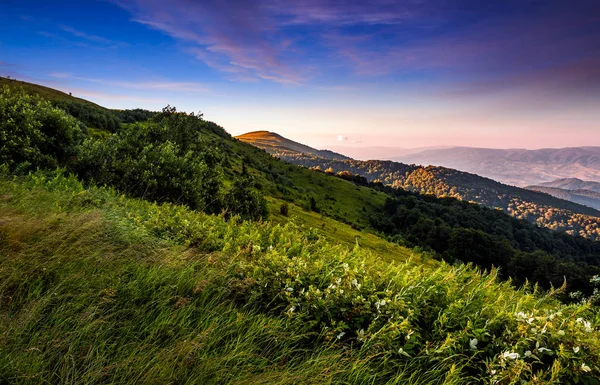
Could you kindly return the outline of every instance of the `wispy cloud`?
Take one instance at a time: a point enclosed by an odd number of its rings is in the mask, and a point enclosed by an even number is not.
[[[81,39],[91,42],[106,46],[119,47],[124,47],[129,44],[123,42],[111,40],[100,36],[87,33],[66,25],[58,25],[61,30]]]
[[[210,90],[204,84],[196,82],[187,82],[157,81],[153,80],[147,81],[127,81],[108,79],[91,78],[78,76],[68,73],[63,73],[55,72],[48,75],[54,78],[63,79],[74,80],[107,85],[128,89],[145,90],[170,91],[183,92],[207,92]]]
[[[278,42],[284,39],[274,21],[267,15],[265,6],[259,2],[239,2],[228,0],[216,2],[209,1],[197,2],[182,0],[175,0],[168,3],[161,1],[124,0],[116,2],[133,14],[133,21],[164,33],[183,43],[187,52],[191,52],[197,58],[216,70],[242,77],[267,80],[287,84],[301,84],[307,75],[286,56],[287,52]]]

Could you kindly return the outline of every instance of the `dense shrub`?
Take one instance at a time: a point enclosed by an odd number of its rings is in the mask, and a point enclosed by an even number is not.
[[[0,90],[0,162],[8,165],[10,169],[34,167],[51,168],[66,164],[76,152],[76,146],[82,141],[84,134],[78,121],[60,109],[54,107],[48,102],[38,97],[27,94],[22,89],[5,86]]]
[[[150,120],[157,115],[157,112],[147,110],[137,108],[139,109],[116,110],[112,110],[116,117],[123,123],[133,123]]]
[[[589,280],[595,275],[600,274],[600,243],[583,238],[553,231],[511,217],[502,212],[451,198],[440,198],[389,188],[382,188],[392,196],[387,199],[380,213],[371,216],[371,225],[376,229],[409,245],[424,247],[434,251],[449,261],[460,261],[474,263],[483,268],[500,267],[501,278],[511,278],[515,284],[521,285],[527,282],[537,282],[545,289],[562,286],[565,280],[569,291],[581,291],[589,295],[594,290]]]
[[[200,120],[194,117],[176,114],[172,114],[153,122],[136,124],[115,134],[103,141],[87,139],[79,149],[79,162],[73,169],[86,180],[112,186],[131,195],[158,201],[167,201],[184,203],[195,209],[199,209],[209,212],[220,212],[222,205],[222,171],[220,166],[221,156],[217,150],[205,146],[201,137]]]
[[[224,199],[224,206],[227,213],[233,213],[246,220],[257,220],[267,217],[268,211],[265,199],[259,192],[251,187],[253,183],[251,178],[247,176],[240,176],[234,181],[233,185],[226,193]]]
[[[183,203],[195,209],[211,213],[220,213],[223,209],[229,214],[238,215],[245,219],[259,219],[266,216],[266,204],[263,197],[252,187],[253,183],[245,178],[237,178],[229,190],[224,191],[223,184],[222,153],[210,141],[206,140],[206,124],[199,115],[179,113],[169,105],[162,113],[155,115],[152,121],[132,125],[102,141],[91,139],[86,140],[79,150],[79,161],[74,169],[81,177],[96,184],[113,186],[131,195],[161,202],[172,202]]]
[[[280,214],[287,217],[289,213],[289,205],[285,202],[280,205]]]
[[[106,130],[112,132],[114,132],[118,130],[120,122],[117,116],[111,111],[90,103],[78,102],[74,99],[69,101],[63,100],[55,101],[53,105],[65,111],[82,122],[88,127]]]

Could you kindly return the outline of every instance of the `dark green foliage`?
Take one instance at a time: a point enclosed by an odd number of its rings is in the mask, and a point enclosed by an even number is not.
[[[243,220],[258,220],[262,218],[266,218],[268,214],[267,204],[264,198],[256,189],[252,188],[253,182],[251,178],[247,176],[243,176],[236,179],[232,187],[226,192],[224,200],[224,207],[227,213],[233,213],[240,216]]]
[[[280,209],[279,210],[281,215],[287,217],[289,213],[289,205],[285,202],[280,205]]]
[[[82,141],[84,133],[78,121],[61,110],[54,107],[48,102],[26,93],[21,89],[4,86],[0,91],[0,163],[6,164],[13,170],[18,167],[22,170],[29,168],[53,168],[67,163],[75,153],[77,145]]]
[[[319,206],[318,208],[315,198],[311,196],[310,199],[310,210],[318,213],[320,212]]]
[[[450,261],[457,260],[474,263],[483,268],[500,267],[502,278],[512,278],[517,285],[523,284],[527,281],[539,283],[542,288],[560,287],[566,277],[569,290],[580,290],[590,295],[593,289],[588,280],[594,275],[600,273],[600,242],[591,241],[581,237],[575,237],[541,228],[522,220],[517,220],[501,212],[451,198],[440,199],[429,195],[421,195],[388,188],[382,188],[395,197],[387,200],[381,213],[373,216],[370,221],[373,227],[409,245],[422,246],[434,251]]]
[[[133,123],[145,121],[149,120],[155,117],[158,113],[156,112],[137,108],[139,109],[121,110],[114,110],[112,111],[115,115],[120,121],[122,123]]]
[[[74,101],[61,101],[63,100],[52,103],[57,107],[65,111],[82,122],[89,127],[97,128],[113,132],[118,130],[120,122],[116,115],[112,111],[100,108],[97,107],[91,104]]]
[[[113,135],[105,141],[87,139],[79,151],[79,161],[74,170],[84,179],[102,185],[109,185],[129,194],[153,200],[185,203],[193,208],[209,212],[218,213],[222,207],[222,183],[221,154],[202,140],[202,120],[192,115],[165,111],[152,122],[136,124]]]

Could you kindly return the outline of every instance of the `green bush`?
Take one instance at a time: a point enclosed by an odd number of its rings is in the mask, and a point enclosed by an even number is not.
[[[280,205],[280,214],[286,217],[288,216],[289,212],[289,205],[285,202]]]
[[[215,213],[221,211],[222,201],[222,171],[220,166],[221,156],[215,149],[203,147],[199,129],[190,124],[188,131],[171,125],[172,121],[166,121],[136,124],[115,134],[103,141],[91,139],[86,140],[79,150],[79,160],[74,169],[82,178],[100,185],[110,185],[133,196],[141,197],[162,202],[166,201],[183,203],[193,208]]]
[[[78,121],[60,109],[54,107],[48,102],[38,97],[27,94],[22,89],[5,86],[0,91],[0,162],[8,165],[11,170],[25,170],[29,168],[54,168],[60,165],[64,165],[71,161],[76,152],[76,146],[82,141],[84,134]]]
[[[252,178],[245,176],[239,176],[234,182],[231,188],[226,193],[224,199],[224,204],[226,212],[230,212],[240,216],[243,220],[253,220],[266,219],[268,212],[266,201],[262,195],[257,190],[251,187],[254,185]]]

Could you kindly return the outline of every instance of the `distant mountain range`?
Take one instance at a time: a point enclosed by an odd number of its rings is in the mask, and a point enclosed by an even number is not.
[[[589,181],[585,181],[580,179],[574,178],[563,178],[551,182],[541,183],[537,186],[558,188],[568,190],[585,190],[600,193],[600,182]]]
[[[477,174],[505,183],[517,186],[539,185],[545,182],[553,181],[559,178],[576,178],[600,182],[600,147],[580,147],[556,149],[527,150],[523,149],[495,149],[460,147],[442,149],[431,149],[410,154],[402,154],[391,159],[409,164],[437,165]]]
[[[277,134],[264,131],[240,135],[237,139],[253,144],[286,161],[330,173],[342,173],[347,172],[365,177],[369,182],[378,182],[393,187],[441,197],[452,197],[462,200],[475,202],[490,207],[500,208],[511,215],[550,228],[578,234],[594,239],[600,239],[600,211],[592,207],[556,197],[546,193],[507,185],[485,177],[444,167],[432,166],[421,166],[391,161],[372,160],[364,161],[335,157],[331,151],[318,150],[282,137]]]
[[[527,189],[542,192],[558,198],[567,200],[594,208],[600,210],[600,183],[597,182],[585,181],[575,178],[564,178],[555,181],[543,183],[539,185],[532,186],[528,186]]]

